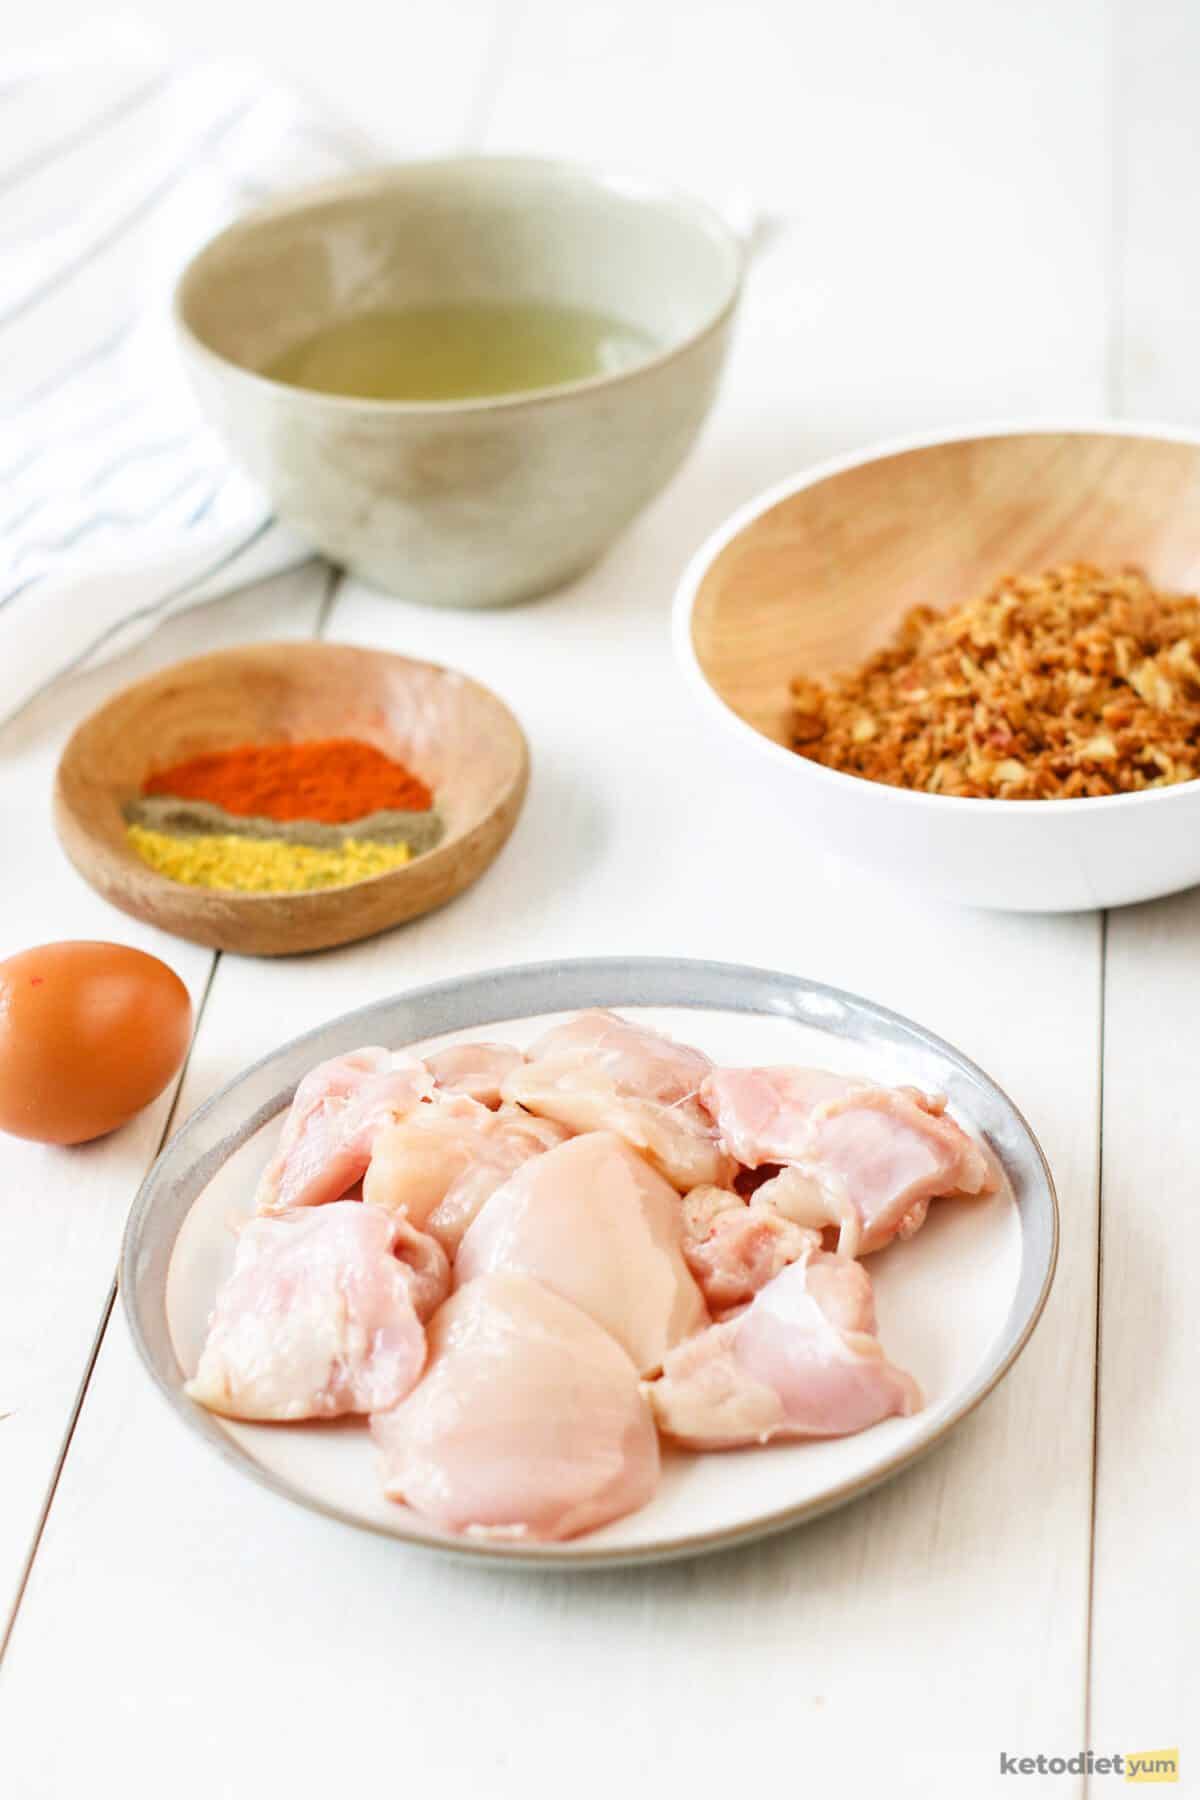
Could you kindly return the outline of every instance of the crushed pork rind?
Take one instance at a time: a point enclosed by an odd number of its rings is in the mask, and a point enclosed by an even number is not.
[[[923,605],[910,610],[890,644],[853,670],[822,683],[800,676],[793,680],[792,746],[798,753],[825,766],[881,783],[949,796],[1009,799],[1077,798],[1136,791],[1195,779],[1200,770],[1200,599],[1155,591],[1141,570],[1130,568],[1108,573],[1083,563],[1056,567],[1035,578],[1008,576],[983,597],[943,614]]]

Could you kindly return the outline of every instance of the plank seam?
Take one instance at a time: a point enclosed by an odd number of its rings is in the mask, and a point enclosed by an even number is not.
[[[0,1665],[8,1650],[41,1544],[57,1490],[112,1314],[117,1291],[117,1275],[114,1271],[51,1475],[0,1642]],[[186,1057],[179,1072],[171,1102],[152,1160],[157,1160],[172,1132],[190,1063],[198,1041],[201,1025],[222,952],[216,951],[213,955],[200,999]]]
[[[497,5],[493,29],[474,97],[469,108],[460,138],[462,149],[469,151],[479,150],[482,145],[507,68],[510,54],[516,40],[523,7],[523,0],[510,0],[507,4]]]
[[[8,1649],[26,1592],[70,1446],[111,1315],[116,1292],[115,1276],[109,1287],[72,1408],[16,1589],[3,1634],[0,1638],[0,1666]]]
[[[1120,417],[1125,415],[1126,313],[1123,276],[1127,234],[1128,195],[1126,176],[1126,148],[1122,135],[1123,109],[1120,103],[1120,75],[1123,63],[1123,21],[1126,0],[1112,0],[1108,80],[1109,172],[1109,234],[1106,279],[1109,314],[1105,373],[1106,399],[1110,415]]]
[[[1100,922],[1099,1013],[1099,1053],[1097,1097],[1096,1240],[1092,1444],[1088,1563],[1085,1610],[1083,1748],[1092,1748],[1097,1521],[1099,1490],[1102,1342],[1105,1085],[1109,911],[1105,909]],[[1109,143],[1109,230],[1107,280],[1108,321],[1105,378],[1107,407],[1111,416],[1120,417],[1124,413],[1125,313],[1122,273],[1126,237],[1127,197],[1120,97],[1125,0],[1111,0],[1108,79]],[[1094,1790],[1090,1773],[1085,1771],[1081,1788],[1082,1800],[1088,1800]]]
[[[313,637],[318,640],[324,638],[331,616],[336,597],[345,577],[345,570],[331,563],[327,570],[325,590],[321,600],[314,628]]]
[[[1093,1351],[1094,1359],[1091,1484],[1089,1512],[1089,1548],[1085,1619],[1083,1746],[1092,1748],[1094,1639],[1097,1523],[1099,1479],[1101,1400],[1103,1260],[1104,1137],[1107,979],[1107,962],[1109,915],[1107,909],[1101,916],[1100,959],[1098,1099],[1097,1120],[1097,1187],[1096,1282]],[[1091,1775],[1085,1772],[1082,1790],[1083,1800],[1092,1794]]]

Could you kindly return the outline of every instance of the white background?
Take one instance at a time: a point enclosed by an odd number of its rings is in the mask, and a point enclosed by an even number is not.
[[[0,1620],[16,1609],[0,1680],[0,1793],[15,1800],[441,1792],[482,1797],[761,1793],[972,1796],[1007,1790],[999,1752],[1133,1751],[1181,1743],[1186,1792],[1195,1767],[1197,1565],[1195,1128],[1200,1006],[1200,901],[1193,895],[1102,917],[1020,918],[951,911],[837,870],[730,767],[673,673],[666,632],[670,591],[688,552],[737,502],[818,456],[892,433],[992,417],[1115,414],[1200,423],[1198,247],[1200,8],[1166,0],[863,0],[668,4],[663,0],[341,0],[333,7],[171,0],[154,11],[183,49],[241,50],[310,87],[401,155],[465,146],[559,151],[669,173],[731,206],[765,209],[777,230],[753,271],[725,393],[700,449],[671,489],[601,567],[556,599],[493,616],[432,615],[339,583],[319,565],[180,619],[121,663],[61,686],[0,733],[0,944],[105,934],[153,948],[180,969],[203,1008],[179,1115],[281,1038],[402,985],[508,961],[626,951],[709,955],[801,971],[873,995],[951,1038],[1006,1086],[1040,1133],[1060,1185],[1064,1244],[1054,1296],[1030,1350],[997,1394],[921,1467],[838,1516],[749,1551],[656,1572],[541,1580],[447,1566],[308,1516],[239,1480],[177,1426],[138,1367],[111,1297],[117,1242],[131,1196],[169,1125],[172,1095],[117,1137],[76,1153],[0,1144]],[[450,661],[497,687],[527,725],[536,775],[518,834],[486,881],[442,914],[350,951],[278,965],[209,956],[114,915],[78,881],[53,843],[47,800],[56,754],[74,722],[125,681],[201,647],[315,630]],[[0,50],[80,21],[81,0],[45,0],[0,24]],[[1030,1777],[1016,1791],[1079,1795],[1080,1778]]]

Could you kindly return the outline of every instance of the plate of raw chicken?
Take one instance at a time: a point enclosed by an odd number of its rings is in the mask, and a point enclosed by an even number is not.
[[[725,965],[653,959],[532,966],[465,978],[375,1003],[283,1048],[217,1094],[172,1140],[139,1194],[126,1235],[122,1287],[137,1345],[171,1402],[227,1459],[291,1499],[404,1540],[494,1560],[585,1566],[692,1554],[784,1527],[861,1494],[936,1443],[1005,1373],[1035,1325],[1053,1277],[1058,1215],[1048,1167],[1024,1119],[987,1076],[947,1044],[872,1003],[799,978]]]

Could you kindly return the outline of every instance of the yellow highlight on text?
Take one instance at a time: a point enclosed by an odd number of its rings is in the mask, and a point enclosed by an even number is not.
[[[1179,1779],[1179,1748],[1133,1753],[1125,1753],[1125,1782],[1150,1783],[1177,1783]]]

